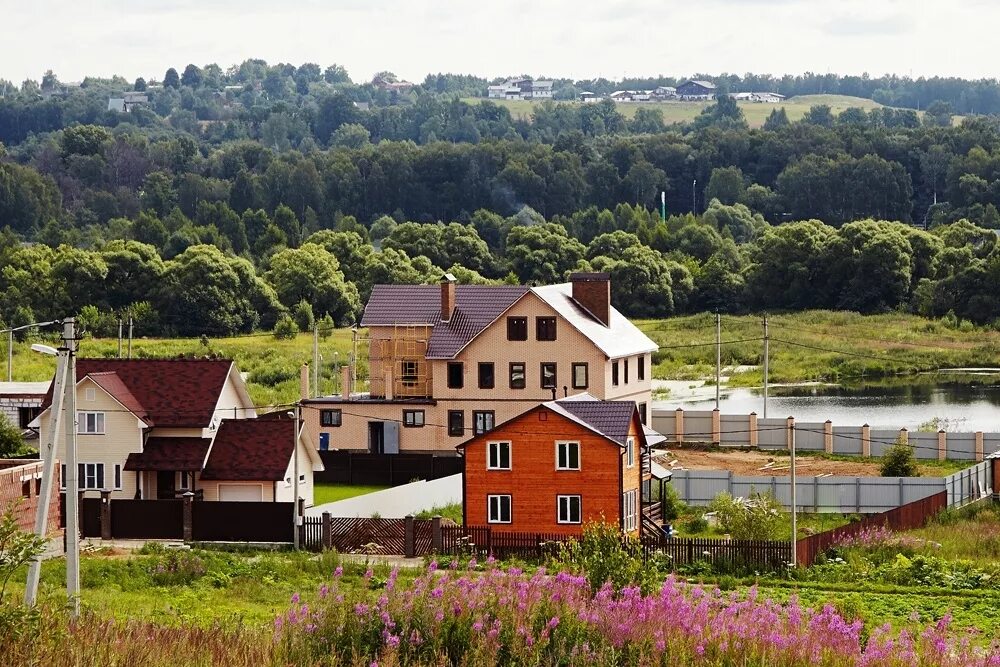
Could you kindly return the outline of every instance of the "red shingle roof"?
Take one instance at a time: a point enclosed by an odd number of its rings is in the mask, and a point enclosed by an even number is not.
[[[293,452],[294,421],[282,419],[228,419],[222,421],[211,449],[208,461],[201,475],[202,480],[283,480]],[[304,470],[311,464],[303,463]]]
[[[232,366],[232,360],[196,359],[77,359],[77,379],[94,374],[115,374],[118,380],[114,387],[124,386],[157,427],[175,427],[208,428],[212,423],[215,408]],[[41,408],[46,409],[51,403],[51,385]],[[121,396],[116,395],[117,400],[124,402]],[[110,383],[114,380],[103,380]]]
[[[89,373],[87,377],[122,404],[128,410],[145,421],[148,425],[153,426],[152,419],[146,414],[146,410],[121,379],[115,371],[105,372]]]
[[[128,471],[148,470],[153,471],[200,471],[203,465],[211,443],[211,439],[188,437],[149,437],[144,445],[143,452],[129,454],[124,469]]]

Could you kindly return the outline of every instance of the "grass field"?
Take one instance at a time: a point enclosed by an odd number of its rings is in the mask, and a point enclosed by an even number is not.
[[[351,485],[326,483],[316,483],[314,487],[314,504],[316,505],[343,500],[382,490],[389,487],[379,486]]]
[[[860,107],[866,111],[883,106],[870,99],[838,95],[805,95],[790,98],[779,104],[744,102],[738,102],[751,128],[759,128],[774,109],[784,107],[790,120],[794,121],[802,118],[812,106],[825,104],[830,106],[835,116],[849,107]],[[661,111],[667,124],[692,121],[710,102],[679,102],[618,103],[618,110],[627,118],[632,118],[638,108],[654,108]],[[534,108],[539,103],[528,100],[489,100],[509,109],[515,118],[530,119]],[[470,98],[466,102],[474,104],[482,100]],[[559,102],[571,104],[582,104],[578,102]]]

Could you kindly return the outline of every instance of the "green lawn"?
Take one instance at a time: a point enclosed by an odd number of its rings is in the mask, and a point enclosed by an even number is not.
[[[314,504],[316,505],[343,500],[370,493],[382,490],[390,487],[382,486],[354,485],[327,483],[316,483],[314,487]]]

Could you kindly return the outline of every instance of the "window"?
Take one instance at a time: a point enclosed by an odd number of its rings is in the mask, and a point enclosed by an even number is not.
[[[612,361],[612,386],[619,386],[619,361]]]
[[[464,382],[464,362],[448,362],[447,367],[447,387],[453,389],[459,389],[463,388]]]
[[[78,488],[83,490],[104,489],[104,463],[80,463],[78,466]],[[65,478],[65,465],[63,465],[63,475]],[[63,488],[65,488],[65,479],[63,482]]]
[[[637,380],[641,381],[645,381],[645,356],[639,356],[637,359]]]
[[[474,430],[474,434],[479,435],[488,432],[494,428],[495,420],[495,413],[492,411],[473,411]]]
[[[623,493],[623,527],[625,531],[635,531],[638,527],[638,490],[630,490]]]
[[[635,443],[634,438],[629,437],[626,441],[626,467],[630,468],[634,466],[635,460]]]
[[[122,489],[122,466],[119,464],[114,464],[114,487],[117,491]]]
[[[563,524],[577,524],[581,523],[581,496],[577,495],[569,495],[565,496],[561,495],[557,497],[557,505],[558,509],[557,516],[558,523]]]
[[[478,365],[478,387],[481,389],[492,389],[495,385],[495,379],[494,364],[491,362],[480,362]]]
[[[524,389],[526,386],[526,380],[525,363],[521,362],[512,362],[510,365],[510,374],[509,381],[511,389]]]
[[[511,495],[490,495],[487,497],[488,503],[488,523],[511,523]]]
[[[36,418],[40,413],[40,407],[20,407],[18,411],[20,428],[24,429],[28,428],[28,424]]]
[[[404,387],[412,387],[416,385],[418,381],[418,362],[414,360],[407,360],[403,359],[401,366],[401,377],[400,379]]]
[[[92,402],[96,400],[96,390],[93,388],[85,388],[85,401]]]
[[[589,385],[588,373],[589,369],[587,363],[572,363],[572,385],[574,389],[587,389]]]
[[[647,404],[645,402],[637,404],[640,420],[643,425],[647,425]]]
[[[182,471],[178,473],[178,489],[183,490],[189,490],[191,487],[191,472]]]
[[[404,427],[415,428],[424,426],[425,422],[425,410],[403,410],[403,421]]]
[[[556,470],[580,470],[580,442],[562,441],[556,443]]]
[[[557,387],[557,379],[556,374],[557,364],[554,362],[543,362],[540,364],[541,376],[541,388],[551,389]]]
[[[66,465],[61,463],[60,478],[60,489],[66,489]]]
[[[105,430],[105,414],[102,412],[78,412],[78,434],[104,434]]]
[[[465,430],[464,425],[464,411],[460,410],[450,410],[448,413],[448,432],[449,436],[458,437],[464,435]]]
[[[321,426],[326,427],[340,427],[342,423],[342,411],[339,409],[325,409],[321,411]]]
[[[624,384],[629,384],[629,362],[628,358],[623,360],[624,370]]]
[[[487,447],[488,453],[487,468],[490,470],[511,470],[511,443],[507,441],[489,442]]]
[[[509,341],[526,341],[528,337],[527,334],[527,317],[507,317],[507,337]]]
[[[536,339],[539,341],[556,341],[556,317],[536,317]]]

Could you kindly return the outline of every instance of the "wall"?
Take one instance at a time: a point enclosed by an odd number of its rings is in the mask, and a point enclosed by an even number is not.
[[[313,465],[304,437],[300,437],[297,445],[299,460],[299,469],[300,477],[304,475],[304,480],[299,483],[299,496],[305,500],[306,507],[314,505],[314,484]],[[292,482],[287,483],[283,480],[276,483],[275,500],[279,502],[291,502],[295,496]],[[285,474],[285,479],[292,480],[294,463],[290,456],[289,464]]]
[[[263,481],[265,482],[244,481],[197,481],[197,488],[202,490],[204,494],[203,501],[219,501],[219,487],[229,484],[260,484],[262,488],[262,501],[267,502],[274,502],[274,490],[275,484],[281,485],[283,482]]]
[[[40,498],[39,494],[44,466],[43,461],[0,460],[0,515],[12,508],[16,520],[20,528],[27,531],[33,530],[36,511],[39,502],[48,502],[48,528],[50,532],[58,531],[60,523],[58,474],[60,469],[58,459],[55,468],[56,479],[50,496],[47,501]]]
[[[460,503],[462,499],[462,476],[458,474],[431,481],[420,481],[340,501],[320,505],[307,509],[306,516],[319,516],[325,511],[336,517],[371,517],[376,514],[383,518],[400,518],[423,511],[454,503]]]

